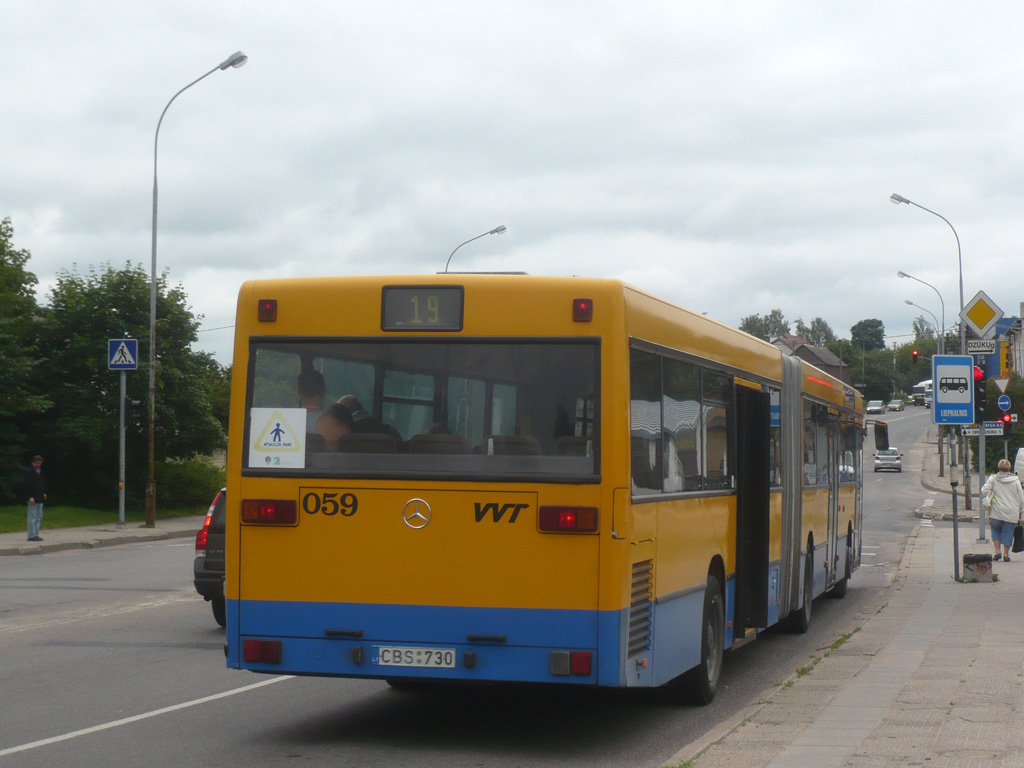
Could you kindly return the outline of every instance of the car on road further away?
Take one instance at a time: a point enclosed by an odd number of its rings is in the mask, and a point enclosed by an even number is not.
[[[194,572],[194,584],[198,593],[211,603],[214,617],[220,626],[226,626],[224,583],[226,567],[225,562],[225,527],[226,489],[220,489],[210,506],[202,529],[197,533],[195,547]]]
[[[898,399],[896,399],[889,402],[886,407],[886,411],[905,411],[905,401]]]
[[[874,471],[878,472],[882,470],[893,470],[897,472],[902,472],[902,455],[898,449],[894,447],[874,452]]]
[[[871,414],[875,413],[880,414],[885,413],[885,404],[880,400],[873,400],[868,402],[866,409],[866,414]]]

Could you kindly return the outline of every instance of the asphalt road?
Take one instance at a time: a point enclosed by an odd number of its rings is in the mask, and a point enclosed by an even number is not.
[[[890,425],[890,440],[906,453],[907,472],[874,474],[866,448],[864,566],[854,575],[846,600],[817,600],[809,633],[800,637],[772,631],[727,658],[720,693],[711,707],[674,707],[649,692],[562,691],[545,688],[492,688],[410,693],[394,691],[381,682],[265,677],[224,669],[223,633],[191,586],[192,543],[187,540],[0,559],[0,699],[0,766],[196,766],[292,766],[298,763],[364,766],[657,766],[719,722],[723,722],[878,610],[915,520],[912,513],[927,497],[913,469],[924,449],[913,444],[929,424],[930,412],[913,409],[883,417]]]

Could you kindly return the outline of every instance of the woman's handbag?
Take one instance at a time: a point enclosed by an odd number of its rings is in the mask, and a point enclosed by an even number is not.
[[[1020,522],[1014,527],[1013,540],[1011,549],[1013,553],[1024,552],[1024,525]]]

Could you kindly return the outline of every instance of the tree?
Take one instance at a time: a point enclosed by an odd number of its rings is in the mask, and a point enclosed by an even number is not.
[[[915,336],[915,340],[924,339],[930,339],[935,338],[936,333],[932,324],[927,321],[924,317],[919,315],[913,320],[913,329]]]
[[[61,486],[64,493],[83,501],[104,502],[116,497],[118,416],[120,408],[119,375],[107,369],[107,339],[140,338],[139,370],[127,374],[128,398],[141,401],[143,414],[140,423],[128,429],[126,451],[129,492],[141,495],[147,473],[148,377],[146,348],[148,337],[150,282],[141,265],[115,270],[108,265],[100,272],[92,268],[86,277],[67,270],[59,273],[52,293],[48,320],[41,332],[41,349],[46,351],[36,370],[36,386],[49,392],[54,405],[38,423],[49,439],[48,458],[52,482]],[[157,461],[209,452],[224,443],[224,432],[213,411],[209,393],[213,382],[224,375],[221,368],[211,356],[191,351],[198,325],[180,288],[168,290],[163,279],[157,285],[158,384],[155,444]]]
[[[766,341],[790,333],[790,323],[784,319],[782,312],[778,309],[773,309],[767,316],[753,315],[742,318],[739,329]]]
[[[860,321],[851,327],[851,341],[853,345],[860,347],[866,351],[881,350],[885,349],[884,332],[884,324],[879,319],[866,319]]]
[[[39,309],[35,297],[36,276],[25,268],[31,256],[30,251],[16,249],[13,244],[14,232],[10,218],[4,218],[0,223],[0,436],[0,467],[11,468],[25,463],[27,453],[34,453],[39,450],[34,443],[28,444],[37,437],[26,429],[26,417],[43,411],[51,404],[41,390],[33,385],[32,376],[36,361],[36,334],[39,317]]]
[[[804,339],[807,343],[817,346],[826,346],[827,344],[836,340],[834,333],[827,322],[820,317],[816,317],[811,321],[810,326],[805,325],[801,319],[795,320],[795,330],[796,334]]]

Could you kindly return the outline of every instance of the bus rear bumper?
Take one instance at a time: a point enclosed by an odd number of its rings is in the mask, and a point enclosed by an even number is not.
[[[622,683],[618,664],[621,613],[583,610],[471,608],[464,607],[302,603],[267,601],[228,601],[228,667],[265,673],[360,678],[618,685]]]

